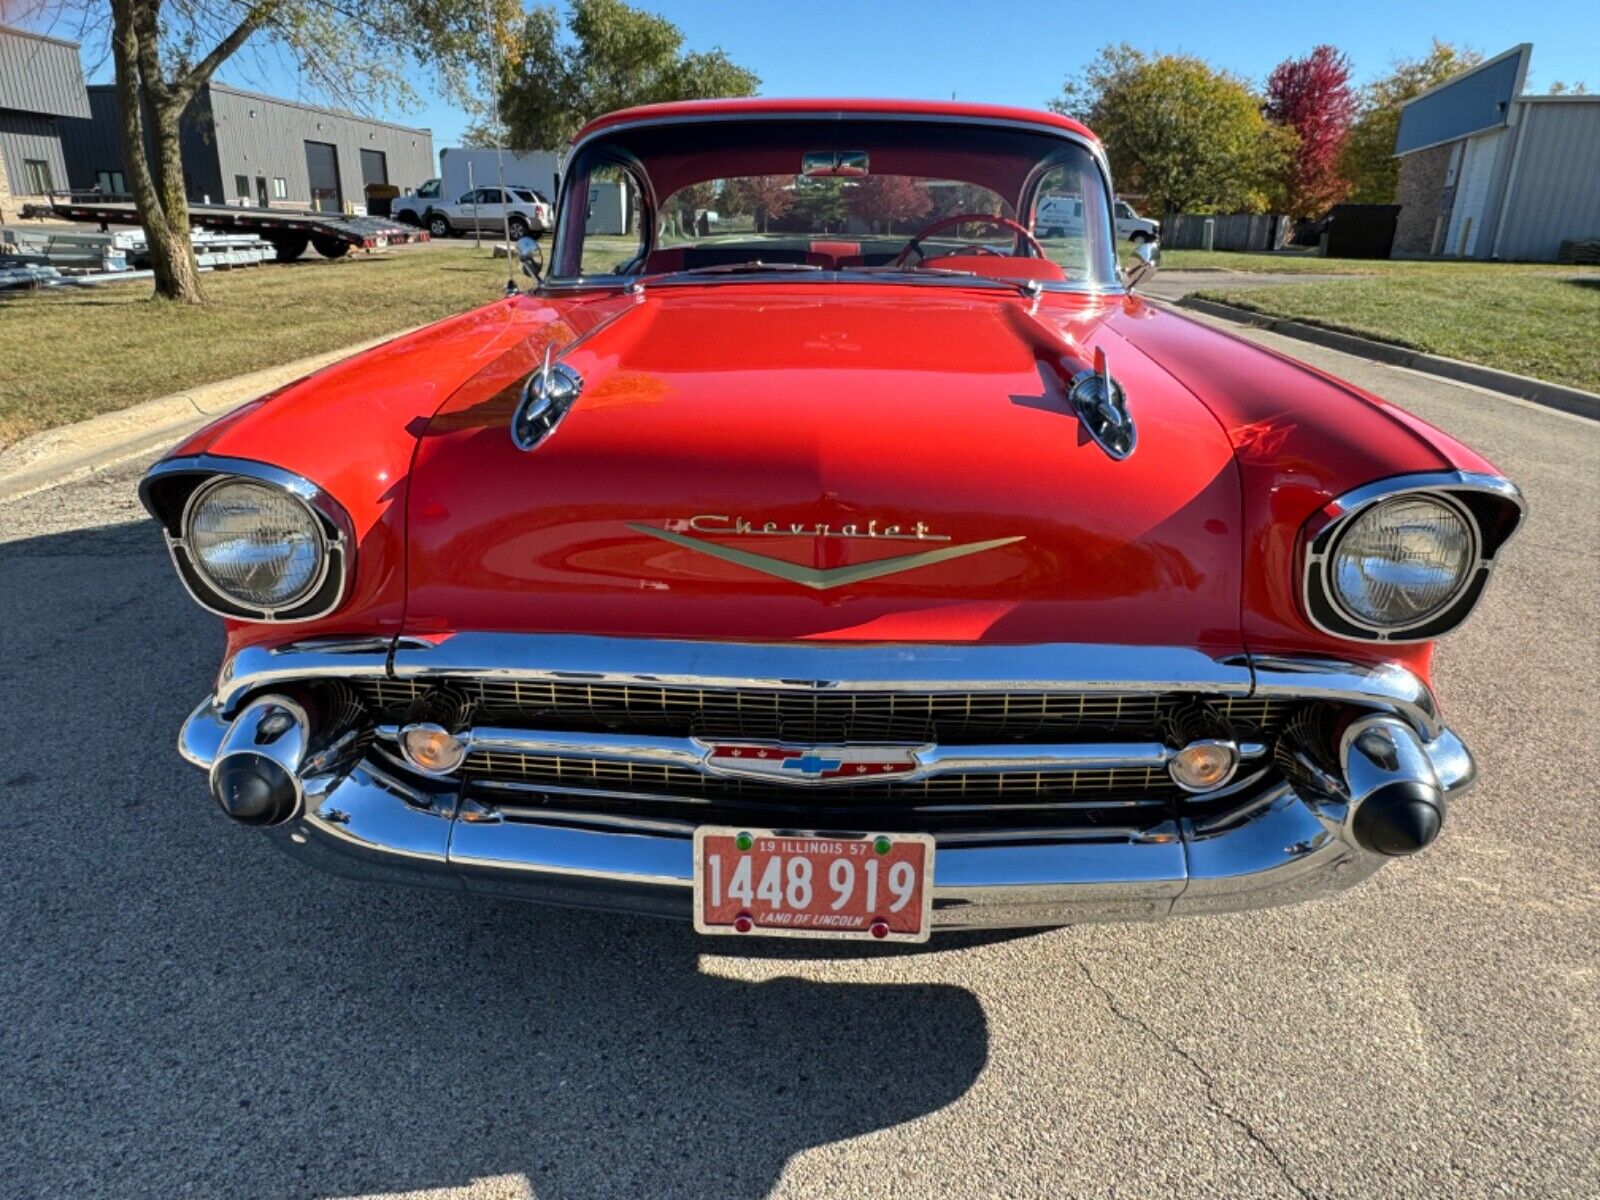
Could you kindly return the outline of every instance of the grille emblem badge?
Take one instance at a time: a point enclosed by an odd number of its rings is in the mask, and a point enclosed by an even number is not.
[[[929,746],[816,746],[702,741],[705,769],[711,774],[761,779],[780,784],[811,785],[867,782],[872,780],[906,778],[917,774],[923,768],[918,754],[933,749]]]

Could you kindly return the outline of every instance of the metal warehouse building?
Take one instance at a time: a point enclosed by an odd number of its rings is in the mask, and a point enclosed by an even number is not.
[[[287,101],[213,82],[199,90],[185,113],[181,128],[187,194],[191,201],[339,211],[364,211],[366,184],[388,184],[406,191],[435,176],[432,137],[428,130],[368,119],[340,111]],[[119,194],[126,191],[114,86],[88,87],[89,120],[64,123],[63,142],[72,187]]]
[[[76,44],[0,26],[0,213],[18,206],[22,202],[68,186],[69,175],[64,157],[61,127],[67,118],[87,118],[90,112]]]
[[[1563,242],[1600,237],[1600,96],[1524,96],[1522,91],[1533,46],[1524,43],[1413,98],[1402,109],[1395,151],[1400,160],[1397,202],[1401,205],[1393,252],[1397,256],[1442,256],[1532,261],[1556,261]]]

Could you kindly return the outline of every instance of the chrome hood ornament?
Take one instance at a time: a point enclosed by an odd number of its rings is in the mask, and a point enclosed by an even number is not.
[[[1104,350],[1097,347],[1093,368],[1081,371],[1073,377],[1068,396],[1069,401],[1091,439],[1114,460],[1120,461],[1129,457],[1136,447],[1137,435],[1122,386],[1110,375]]]
[[[530,450],[551,434],[581,394],[584,379],[567,364],[554,362],[554,345],[547,348],[542,367],[530,375],[524,384],[511,426],[512,439],[519,449]]]

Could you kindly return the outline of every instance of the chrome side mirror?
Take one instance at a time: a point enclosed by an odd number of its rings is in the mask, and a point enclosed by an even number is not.
[[[537,240],[529,236],[525,236],[517,240],[516,249],[522,273],[530,278],[541,279],[544,265],[541,249]]]
[[[1134,252],[1139,261],[1135,266],[1125,269],[1125,281],[1127,288],[1131,290],[1150,277],[1159,269],[1161,253],[1159,242],[1145,241],[1136,246]]]

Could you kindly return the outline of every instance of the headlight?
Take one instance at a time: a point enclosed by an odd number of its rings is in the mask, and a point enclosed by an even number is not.
[[[1376,503],[1351,521],[1330,550],[1328,559],[1330,588],[1335,605],[1354,623],[1380,630],[1401,630],[1419,626],[1448,607],[1469,582],[1478,558],[1474,525],[1465,513],[1448,503],[1428,496],[1409,495]]]
[[[290,608],[312,595],[325,575],[328,549],[321,525],[305,503],[280,487],[238,478],[226,478],[204,486],[192,499],[185,520],[184,538],[196,569],[206,583],[229,600],[248,609],[270,612]]]

